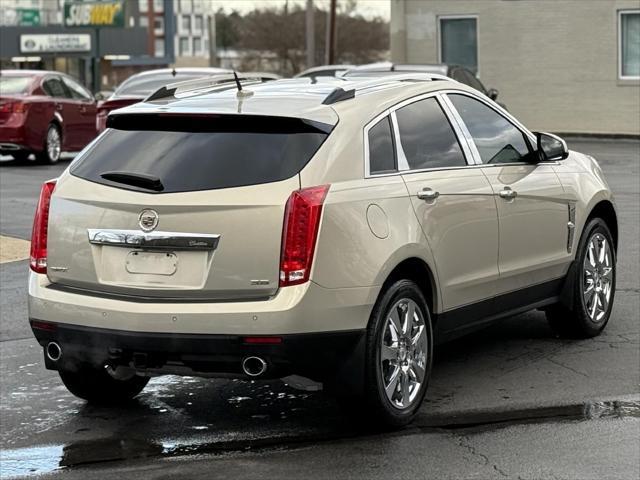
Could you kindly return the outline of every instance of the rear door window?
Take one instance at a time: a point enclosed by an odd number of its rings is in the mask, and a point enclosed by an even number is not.
[[[43,82],[43,88],[46,94],[51,97],[58,98],[66,98],[70,96],[67,92],[67,90],[60,79],[57,77],[50,77]]]
[[[392,130],[389,116],[386,116],[369,129],[368,134],[369,161],[370,171],[371,174],[389,173],[397,170],[394,145],[393,142]]]
[[[83,154],[71,168],[71,174],[90,181],[125,189],[157,193],[169,193],[237,187],[280,181],[296,175],[308,162],[327,137],[332,127],[324,124],[315,124],[294,118],[246,116],[242,115],[203,115],[198,117],[175,115],[140,114],[110,117],[109,129]],[[104,173],[134,175],[158,179],[162,186],[156,192],[138,186],[119,183],[103,177]]]
[[[460,145],[451,125],[440,105],[435,98],[427,98],[410,104],[397,110],[396,113],[402,149],[411,170],[431,168],[453,167],[466,165],[466,161]]]

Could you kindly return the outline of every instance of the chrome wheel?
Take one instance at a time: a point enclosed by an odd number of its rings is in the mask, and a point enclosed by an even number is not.
[[[46,146],[48,157],[51,163],[57,162],[60,156],[61,152],[61,140],[59,130],[53,126],[49,128],[47,133]]]
[[[383,387],[386,393],[387,398],[394,407],[400,409],[406,409],[411,406],[418,396],[425,379],[427,365],[428,341],[424,317],[422,312],[415,301],[404,297],[394,304],[387,315],[381,337],[380,350],[380,367]]]
[[[583,279],[582,286],[584,305],[591,321],[598,322],[608,313],[611,298],[613,281],[615,275],[611,249],[606,237],[600,233],[596,233],[590,239],[587,245],[587,249],[583,263]]]

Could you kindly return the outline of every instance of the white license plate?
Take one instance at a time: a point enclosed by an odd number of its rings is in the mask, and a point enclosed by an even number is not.
[[[171,252],[155,252],[133,251],[126,256],[126,269],[128,273],[135,274],[146,274],[170,276],[176,272],[178,263],[178,258],[176,254]]]

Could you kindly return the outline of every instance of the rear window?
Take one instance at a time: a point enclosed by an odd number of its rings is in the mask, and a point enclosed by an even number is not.
[[[2,76],[0,79],[0,95],[8,95],[23,94],[27,93],[28,89],[32,82],[32,77],[24,76]]]
[[[71,174],[90,181],[125,189],[155,193],[171,193],[245,186],[280,181],[294,176],[306,165],[329,134],[331,126],[292,118],[231,115],[227,116],[190,116],[143,114],[109,117],[109,129],[71,166]],[[163,186],[157,192],[137,186],[104,178],[104,173],[114,173],[157,178]]]

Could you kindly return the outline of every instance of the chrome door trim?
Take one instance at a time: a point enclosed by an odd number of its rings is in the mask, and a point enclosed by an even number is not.
[[[103,229],[88,229],[88,238],[90,243],[95,245],[136,248],[145,248],[157,250],[180,250],[203,251],[212,251],[216,250],[220,238],[220,234],[208,234],[156,231],[147,233],[137,230]]]
[[[467,127],[459,113],[453,104],[445,93],[440,93],[439,96],[443,105],[445,105],[450,117],[457,125],[460,132],[460,137],[464,138],[469,152],[469,159],[471,160],[471,164],[476,165],[482,165],[482,160],[476,145]]]
[[[393,109],[390,114],[392,128],[395,141],[398,171],[403,172],[411,170],[402,146],[396,113]]]

